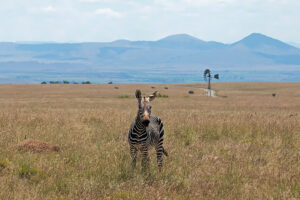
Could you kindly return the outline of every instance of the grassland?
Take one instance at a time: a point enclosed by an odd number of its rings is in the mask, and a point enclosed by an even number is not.
[[[294,199],[300,199],[300,83],[220,83],[213,85],[219,97],[215,98],[204,97],[204,92],[198,88],[205,86],[201,84],[153,85],[117,85],[120,89],[114,89],[115,85],[0,85],[0,199],[145,199]],[[158,173],[153,148],[150,153],[151,159],[150,173],[143,173],[140,169],[140,160],[136,171],[132,173],[127,136],[128,129],[137,112],[137,103],[133,93],[139,88],[148,95],[156,89],[166,98],[157,98],[152,104],[152,112],[160,117],[165,125],[165,147],[169,153],[169,157],[165,158],[163,173]],[[60,151],[47,153],[19,152],[16,146],[26,138],[39,140],[59,146]],[[188,94],[191,89],[195,94]],[[272,97],[272,93],[276,93],[276,97]]]

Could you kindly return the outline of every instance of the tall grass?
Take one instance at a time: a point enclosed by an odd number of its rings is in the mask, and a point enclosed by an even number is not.
[[[146,85],[124,85],[117,91],[110,85],[0,85],[0,199],[300,199],[300,193],[300,112],[300,97],[296,91],[300,91],[300,84],[246,84],[229,84],[226,91],[223,85],[214,85],[216,90],[228,98],[211,98],[203,96],[197,85],[168,85],[168,90],[164,90],[164,86],[157,85],[155,90],[163,90],[168,97],[155,99],[152,104],[152,112],[163,120],[165,127],[165,147],[170,156],[164,159],[163,173],[158,173],[154,149],[150,151],[150,169],[147,173],[142,171],[139,157],[136,170],[132,171],[127,136],[129,127],[137,112],[137,103],[135,98],[115,98],[125,94],[134,96],[135,88],[140,88],[144,93],[152,94],[152,89]],[[59,145],[61,151],[46,153],[19,152],[16,145],[26,138],[36,139]],[[186,92],[193,89],[196,93],[185,99]],[[275,91],[278,95],[275,99],[271,95],[275,88],[279,88]],[[250,91],[251,87],[259,89]]]

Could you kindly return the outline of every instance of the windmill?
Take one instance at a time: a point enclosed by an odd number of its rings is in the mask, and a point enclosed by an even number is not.
[[[212,77],[211,71],[208,69],[207,68],[204,72],[204,80],[207,81],[208,81],[208,93],[210,97],[211,95],[211,80],[212,78],[219,79],[219,74],[216,74]]]

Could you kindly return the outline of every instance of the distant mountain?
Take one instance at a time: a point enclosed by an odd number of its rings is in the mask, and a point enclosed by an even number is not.
[[[197,38],[187,34],[174,34],[176,35],[171,35],[166,37],[159,40],[157,41],[162,41],[175,42],[175,43],[179,42],[183,43],[198,42],[203,42],[201,43],[205,42]]]
[[[300,48],[300,43],[290,42],[289,43],[290,45],[295,47]]]
[[[281,40],[274,39],[265,35],[257,33],[254,33],[237,42],[232,44],[232,46],[242,46],[256,52],[260,52],[270,54],[291,54],[293,53],[298,54],[300,50],[295,47],[280,41]]]
[[[288,49],[294,49],[296,48],[292,46],[280,41],[281,40],[274,39],[265,35],[258,33],[253,33],[239,41],[232,44],[233,45],[244,45],[249,48],[254,49],[261,48],[266,46],[275,48]]]
[[[137,78],[137,73],[156,70],[156,74],[162,72],[166,74],[176,73],[180,74],[189,73],[206,68],[211,68],[217,70],[267,70],[271,68],[278,70],[284,70],[291,68],[298,70],[300,69],[300,49],[273,38],[257,33],[253,33],[239,41],[231,44],[225,44],[213,41],[207,42],[186,34],[172,35],[161,39],[157,41],[139,41],[119,40],[111,42],[102,43],[98,42],[80,43],[11,43],[8,42],[0,43],[0,74],[7,73],[17,74],[23,79],[27,79],[23,75],[24,73],[57,74],[66,74],[75,73],[74,78],[77,72],[86,76],[110,72],[118,73],[129,72],[128,76],[132,82]]]

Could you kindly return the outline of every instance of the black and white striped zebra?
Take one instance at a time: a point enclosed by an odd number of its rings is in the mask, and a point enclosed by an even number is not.
[[[156,96],[157,92],[154,93],[148,97],[142,97],[140,90],[136,90],[136,97],[138,100],[138,112],[136,118],[133,122],[130,128],[128,138],[129,143],[130,147],[130,152],[132,159],[132,165],[135,169],[137,156],[138,151],[140,151],[142,155],[142,167],[144,168],[148,166],[148,162],[149,160],[148,155],[148,151],[150,147],[155,147],[156,151],[158,168],[160,172],[163,164],[163,160],[162,156],[164,155],[168,156],[168,154],[163,147],[164,129],[163,124],[160,118],[152,114],[151,113],[151,108],[150,101],[154,100]]]

